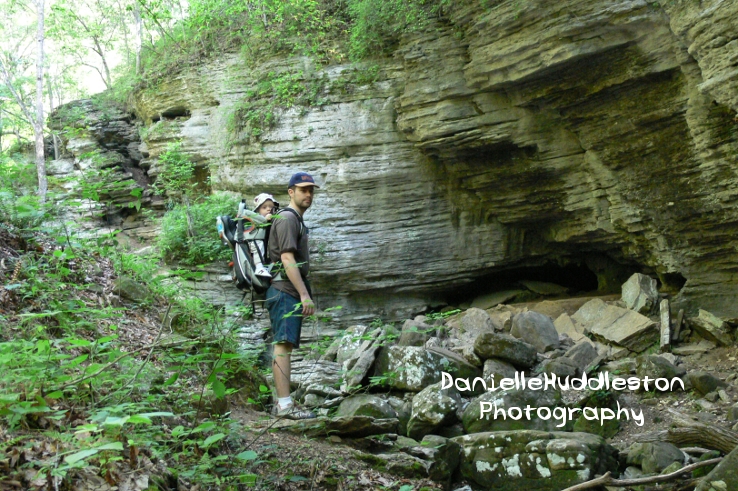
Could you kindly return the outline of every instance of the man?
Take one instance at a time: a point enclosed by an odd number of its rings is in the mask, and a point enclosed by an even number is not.
[[[303,318],[315,314],[315,306],[312,298],[308,279],[309,269],[308,231],[301,218],[312,203],[316,186],[313,177],[304,172],[298,172],[291,177],[288,187],[290,201],[288,209],[280,209],[271,226],[269,245],[269,256],[275,263],[273,270],[279,271],[266,294],[266,303],[270,318],[274,343],[273,374],[277,395],[277,399],[272,412],[275,416],[293,419],[307,419],[317,417],[313,412],[298,407],[290,397],[291,355],[293,348],[299,347],[300,336]]]

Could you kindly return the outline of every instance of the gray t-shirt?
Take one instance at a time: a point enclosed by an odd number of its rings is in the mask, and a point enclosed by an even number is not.
[[[280,210],[277,217],[272,219],[268,250],[269,258],[275,265],[271,272],[281,272],[282,281],[272,281],[272,286],[299,299],[300,295],[297,290],[288,278],[281,264],[281,254],[285,252],[293,252],[303,279],[310,292],[308,281],[309,265],[308,228],[302,225],[302,232],[300,236],[301,224],[299,218],[291,211]]]

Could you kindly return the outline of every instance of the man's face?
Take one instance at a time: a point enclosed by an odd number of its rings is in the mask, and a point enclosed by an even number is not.
[[[289,190],[289,194],[294,204],[304,210],[306,210],[311,206],[313,199],[315,190],[314,186],[297,186],[293,189]]]

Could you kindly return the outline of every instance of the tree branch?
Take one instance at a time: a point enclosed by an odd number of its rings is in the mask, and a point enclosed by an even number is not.
[[[684,474],[699,468],[711,465],[717,464],[723,460],[723,457],[717,458],[695,463],[678,470],[669,474],[652,476],[643,478],[619,480],[612,478],[609,472],[598,478],[567,488],[561,491],[578,491],[603,486],[624,487],[658,483],[674,480]]]

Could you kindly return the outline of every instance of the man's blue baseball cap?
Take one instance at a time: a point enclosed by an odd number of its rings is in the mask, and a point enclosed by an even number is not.
[[[293,174],[289,182],[288,188],[295,186],[300,187],[309,186],[313,186],[319,189],[319,186],[315,184],[313,177],[309,174],[304,172],[298,172]]]

